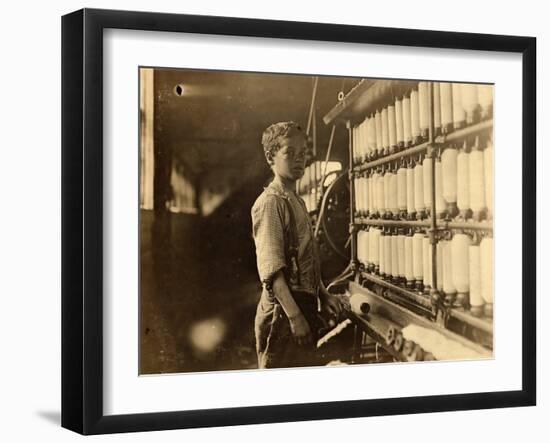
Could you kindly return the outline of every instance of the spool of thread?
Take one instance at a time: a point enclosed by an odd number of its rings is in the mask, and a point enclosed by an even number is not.
[[[370,258],[374,266],[373,272],[380,268],[379,267],[380,263],[379,258],[379,252],[380,230],[378,229],[371,229],[371,236],[370,240],[369,245],[371,251],[370,254]]]
[[[375,211],[371,214],[376,217],[379,213],[379,204],[378,200],[379,196],[379,181],[380,177],[378,173],[375,171],[372,175],[371,181],[372,179],[373,197],[373,211]]]
[[[412,289],[415,284],[415,278],[413,270],[413,236],[405,236],[404,244],[405,258],[405,276],[407,288],[408,287]]]
[[[359,201],[360,201],[359,195],[360,193],[359,184],[359,180],[356,176],[353,181],[354,187],[354,198],[355,210],[357,214],[360,210],[360,205]]]
[[[454,130],[463,128],[465,126],[466,118],[466,114],[462,104],[461,97],[461,84],[457,83],[452,83],[452,87],[453,119],[453,126]]]
[[[372,228],[365,232],[367,232],[367,239],[365,252],[366,260],[366,268],[367,270],[371,270],[374,266],[371,253],[372,248],[371,244],[374,238],[374,236]]]
[[[353,179],[353,186],[355,189],[355,212],[358,214],[362,213],[361,212],[361,192],[362,192],[359,180],[360,180],[358,176]]]
[[[389,149],[390,153],[394,153],[397,149],[397,137],[396,116],[395,107],[391,104],[388,108],[388,123],[389,145]]]
[[[414,169],[414,205],[416,213],[416,217],[419,221],[425,217],[424,190],[424,182],[423,167],[421,163],[417,163]]]
[[[415,211],[415,179],[414,168],[410,164],[406,171],[406,181],[407,203],[407,210],[408,218],[411,219],[414,217]]]
[[[364,241],[365,231],[361,230],[357,232],[357,259],[360,263],[364,265]]]
[[[377,211],[376,206],[376,190],[375,179],[374,174],[371,174],[369,178],[370,183],[369,186],[369,213],[372,217],[373,216],[375,215]]]
[[[398,169],[397,176],[397,203],[399,212],[402,214],[406,213],[407,209],[407,168],[402,166]]]
[[[362,177],[358,177],[357,180],[357,188],[358,192],[356,196],[357,204],[357,205],[356,209],[359,214],[359,215],[363,215],[363,203],[364,199],[363,196],[364,190],[363,185],[363,181]]]
[[[368,195],[367,178],[363,176],[360,180],[360,183],[362,191],[361,195],[362,199],[361,203],[362,209],[362,215],[365,216],[368,212]]]
[[[371,265],[370,246],[370,244],[372,236],[370,230],[368,231],[364,231],[366,232],[365,239],[364,255],[365,257],[365,268],[368,270]]]
[[[386,277],[387,279],[391,279],[392,273],[393,272],[392,267],[392,253],[391,236],[392,235],[388,234],[384,236],[384,245],[385,251],[384,249],[385,269]]]
[[[434,135],[437,136],[441,134],[441,114],[440,91],[440,86],[439,82],[433,82],[433,102],[434,124]]]
[[[428,236],[424,234],[422,241],[423,265],[423,282],[424,292],[429,293],[432,283],[431,275],[432,271],[431,260],[430,262],[431,256],[431,247]]]
[[[389,175],[390,176],[389,181],[389,192],[388,203],[390,215],[397,217],[399,212],[397,199],[398,195],[397,186],[397,174],[394,172],[390,172]]]
[[[443,291],[444,285],[443,280],[444,282],[444,268],[443,264],[444,260],[443,261],[444,251],[444,245],[442,241],[439,241],[436,246],[436,254],[437,268],[436,272],[437,276],[437,290],[441,292]]]
[[[369,313],[370,309],[370,301],[368,297],[363,294],[355,293],[350,296],[349,300],[351,309],[355,314],[360,315],[365,315]]]
[[[397,235],[393,234],[391,237],[391,252],[392,270],[391,274],[392,274],[393,281],[397,283],[399,279],[399,255],[398,240]]]
[[[363,187],[363,199],[364,197],[363,203],[363,207],[364,215],[367,216],[368,214],[369,197],[368,178],[364,175],[362,179]]]
[[[456,295],[456,289],[453,282],[453,271],[452,254],[451,241],[445,240],[441,243],[443,243],[443,291],[445,294],[445,304],[448,306],[452,306]]]
[[[469,167],[470,163],[469,154],[463,149],[458,153],[457,160],[457,204],[460,215],[463,219],[467,218],[470,208],[470,186]]]
[[[442,173],[442,169],[441,160],[438,158],[436,158],[435,169],[435,183],[436,215],[437,218],[444,218],[446,211],[446,204],[442,192],[443,182]]]
[[[361,141],[362,133],[361,128],[362,130],[360,123],[356,128],[356,146],[357,150],[358,162],[359,164],[361,161]]]
[[[411,131],[412,141],[413,145],[417,144],[421,141],[420,124],[420,113],[418,91],[413,89],[410,96],[411,120]]]
[[[368,142],[369,136],[370,127],[369,122],[369,117],[366,117],[363,122],[363,161],[367,161],[369,158],[369,140]]]
[[[355,126],[352,130],[352,141],[351,145],[353,152],[353,164],[355,165],[359,163],[359,156],[357,144],[357,126]],[[304,174],[305,176],[305,172],[304,170]]]
[[[493,317],[493,239],[489,237],[484,237],[480,243],[480,257],[481,279],[481,291],[482,297],[485,303],[484,310],[484,314],[489,317]]]
[[[364,215],[365,211],[364,202],[365,202],[365,198],[364,193],[365,195],[364,179],[363,177],[359,177],[358,181],[359,197],[359,201],[360,215]]]
[[[387,170],[384,175],[384,183],[383,187],[384,191],[384,213],[386,217],[390,216],[390,187],[391,173]]]
[[[369,129],[368,132],[368,147],[369,155],[372,159],[375,156],[376,152],[376,131],[375,120],[374,115],[371,115],[368,122]]]
[[[403,120],[403,116],[402,101],[397,98],[395,100],[395,110],[396,132],[396,139],[398,148],[404,148],[404,135]]]
[[[452,132],[453,124],[453,110],[452,91],[452,87],[450,83],[444,83],[440,83],[441,125],[441,130],[443,134],[447,134]]]
[[[469,170],[470,176],[470,206],[472,210],[472,216],[475,221],[480,221],[486,208],[485,195],[484,170],[484,157],[483,152],[475,148],[470,153],[470,166]]]
[[[492,220],[493,212],[493,145],[491,141],[488,141],[485,150],[483,151],[484,155],[483,161],[484,171],[485,198],[485,202],[487,209],[487,218]]]
[[[478,100],[480,105],[481,111],[481,118],[484,119],[492,118],[493,112],[493,85],[477,85]]]
[[[366,230],[360,230],[357,234],[357,258],[359,262],[363,265],[364,270],[368,269],[368,250],[369,232]]]
[[[366,126],[364,120],[359,126],[359,147],[360,163],[364,162],[366,148],[365,150],[366,142]]]
[[[478,109],[479,106],[477,85],[473,84],[461,84],[460,87],[462,107],[463,107],[466,114],[466,124],[470,125],[474,123],[477,119]]]
[[[420,136],[423,141],[426,141],[428,138],[430,117],[429,112],[428,82],[419,82],[418,89],[419,111],[419,118]]]
[[[454,304],[455,307],[460,308],[466,308],[468,305],[468,295],[470,290],[469,267],[469,249],[471,242],[470,237],[465,234],[459,233],[455,233],[451,242],[451,246],[452,275],[453,285],[457,291],[457,295]]]
[[[355,180],[357,180],[357,189],[358,191],[356,196],[357,204],[357,205],[356,209],[360,216],[361,215],[363,214],[363,200],[364,200],[363,196],[364,190],[362,184],[362,177],[359,177]]]
[[[363,135],[362,139],[363,149],[362,156],[363,154],[363,161],[364,161],[368,160],[369,156],[369,151],[368,140],[370,127],[369,126],[369,117],[367,116],[362,123],[363,131]]]
[[[378,185],[379,175],[377,171],[374,171],[371,177],[372,182],[373,194],[373,214],[377,214],[379,210],[378,201]]]
[[[377,152],[378,156],[384,155],[383,154],[383,148],[382,125],[382,121],[380,112],[377,110],[375,114],[375,122],[376,144]]]
[[[378,179],[378,211],[380,216],[383,216],[385,212],[384,189],[384,178],[383,174],[380,173]]]
[[[405,235],[399,234],[397,237],[397,245],[398,267],[398,275],[400,283],[406,283],[405,270],[406,266],[405,265]]]
[[[403,123],[404,145],[405,147],[409,147],[412,143],[411,122],[411,104],[409,96],[404,96],[402,103]]]
[[[414,277],[415,281],[415,287],[419,290],[423,290],[423,280],[424,276],[423,267],[423,239],[424,235],[420,233],[415,233],[412,238],[413,272]]]
[[[379,237],[379,273],[381,277],[385,277],[386,273],[386,269],[385,248],[385,235],[382,231]]]
[[[388,113],[387,108],[384,108],[381,112],[382,137],[382,141],[383,151],[386,156],[389,152],[389,132],[388,117]]]
[[[451,146],[444,150],[441,157],[442,169],[442,194],[447,206],[446,210],[452,218],[458,213],[457,204],[457,149]]]
[[[484,308],[484,300],[482,296],[481,281],[481,270],[480,249],[479,245],[469,245],[469,276],[470,286],[469,301],[471,314],[477,317],[483,316]]]
[[[432,201],[433,171],[433,167],[432,163],[433,161],[431,157],[426,157],[422,163],[423,179],[423,190],[424,204],[426,213],[429,213],[431,211]]]

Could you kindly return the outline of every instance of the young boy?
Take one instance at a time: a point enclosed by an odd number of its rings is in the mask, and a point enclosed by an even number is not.
[[[270,126],[263,132],[262,143],[266,159],[274,174],[274,178],[256,200],[251,210],[253,233],[256,249],[258,273],[263,287],[255,318],[256,349],[260,368],[311,366],[321,364],[316,352],[319,325],[318,306],[333,315],[339,315],[341,308],[337,298],[330,295],[325,289],[320,277],[320,264],[311,224],[304,201],[295,193],[295,183],[304,173],[306,157],[306,138],[300,127],[294,122],[280,122]]]

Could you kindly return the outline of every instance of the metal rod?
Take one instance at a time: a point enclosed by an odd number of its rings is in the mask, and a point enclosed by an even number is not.
[[[430,227],[430,220],[395,220],[373,219],[359,218],[355,218],[355,224],[359,225],[386,226],[394,226],[401,227],[399,226],[420,227]]]
[[[381,165],[394,161],[401,159],[402,157],[411,156],[416,154],[423,153],[427,148],[430,142],[426,142],[421,144],[387,156],[378,159],[373,161],[364,163],[356,168],[357,171],[362,171]]]
[[[422,153],[427,150],[430,145],[437,144],[443,144],[454,141],[460,140],[471,135],[474,135],[478,133],[491,128],[493,123],[492,119],[455,131],[448,135],[444,136],[439,136],[434,138],[433,121],[433,94],[432,92],[430,101],[431,105],[430,128],[432,128],[431,136],[429,141],[413,147],[378,159],[373,161],[364,163],[354,169],[359,172],[394,161],[401,159],[403,157],[411,156]],[[433,86],[433,82],[430,82],[430,86],[429,90],[431,93]]]
[[[315,164],[317,156],[317,136],[316,115],[316,107],[313,108],[313,125],[312,123],[313,130],[313,134],[312,138],[313,142],[313,163],[309,166],[313,168],[313,193],[315,205],[317,202],[317,189],[318,191],[317,184],[318,184],[317,179],[317,169]],[[311,194],[311,189],[310,192]]]
[[[402,288],[401,287],[388,282],[380,278],[374,276],[368,273],[363,272],[362,275],[365,279],[369,280],[379,285],[386,287],[405,296],[419,305],[431,310],[431,304],[429,300],[426,296],[419,294],[413,292]]]
[[[353,227],[355,207],[355,197],[354,182],[353,184],[354,177],[352,172],[353,162],[353,130],[351,122],[349,119],[346,123],[346,127],[348,131],[349,147],[349,170],[350,192],[350,217],[351,242],[351,261],[352,269],[354,273],[357,265],[357,239],[355,230],[351,229]]]
[[[489,333],[493,335],[493,326],[492,322],[486,321],[482,319],[473,316],[466,312],[460,311],[455,309],[451,309],[450,315],[458,320],[471,326]]]
[[[313,154],[313,158],[315,159],[317,155],[317,133],[316,112],[316,105],[313,109],[312,124],[312,130]]]
[[[429,82],[428,92],[429,102],[429,113],[430,117],[429,122],[429,148],[428,153],[432,159],[431,165],[432,169],[431,204],[431,231],[429,235],[432,255],[432,264],[431,268],[432,272],[431,279],[431,295],[434,295],[437,291],[437,240],[436,235],[437,225],[436,202],[436,162],[434,146],[434,135],[435,131],[434,114],[434,103],[433,82]]]
[[[316,99],[316,94],[318,83],[318,79],[319,79],[316,75],[314,78],[314,84],[313,88],[312,95],[308,117],[307,127],[306,131],[306,135],[309,136],[312,121],[313,113],[314,108]]]
[[[478,123],[455,131],[447,135],[442,135],[435,138],[435,143],[440,144],[444,144],[449,142],[458,141],[464,139],[464,138],[492,128],[493,126],[493,119],[489,119]]]
[[[336,126],[334,125],[333,125],[331,130],[331,134],[330,134],[326,157],[325,158],[325,162],[323,166],[323,170],[321,178],[321,185],[322,185],[326,176],[326,172],[328,165],[328,163],[332,146],[335,133]]]
[[[480,230],[493,231],[493,223],[484,222],[486,223],[480,222],[460,222],[448,221],[443,224],[439,229],[459,229]]]

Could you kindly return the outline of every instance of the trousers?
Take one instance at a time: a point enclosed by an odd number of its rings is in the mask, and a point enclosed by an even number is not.
[[[323,365],[317,350],[316,345],[322,323],[318,314],[318,301],[316,296],[308,293],[292,292],[293,297],[309,325],[313,338],[312,342],[306,345],[298,345],[295,341],[290,326],[289,320],[280,304],[273,294],[265,289],[263,289],[256,311],[254,330],[255,328],[256,347],[259,368],[285,368]]]

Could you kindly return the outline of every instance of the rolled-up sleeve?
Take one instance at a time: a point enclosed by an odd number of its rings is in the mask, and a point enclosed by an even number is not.
[[[260,280],[270,284],[273,277],[278,271],[286,266],[285,256],[284,233],[285,220],[284,207],[284,203],[278,198],[272,195],[268,195],[252,207],[252,221],[253,237],[255,242],[258,272]]]

